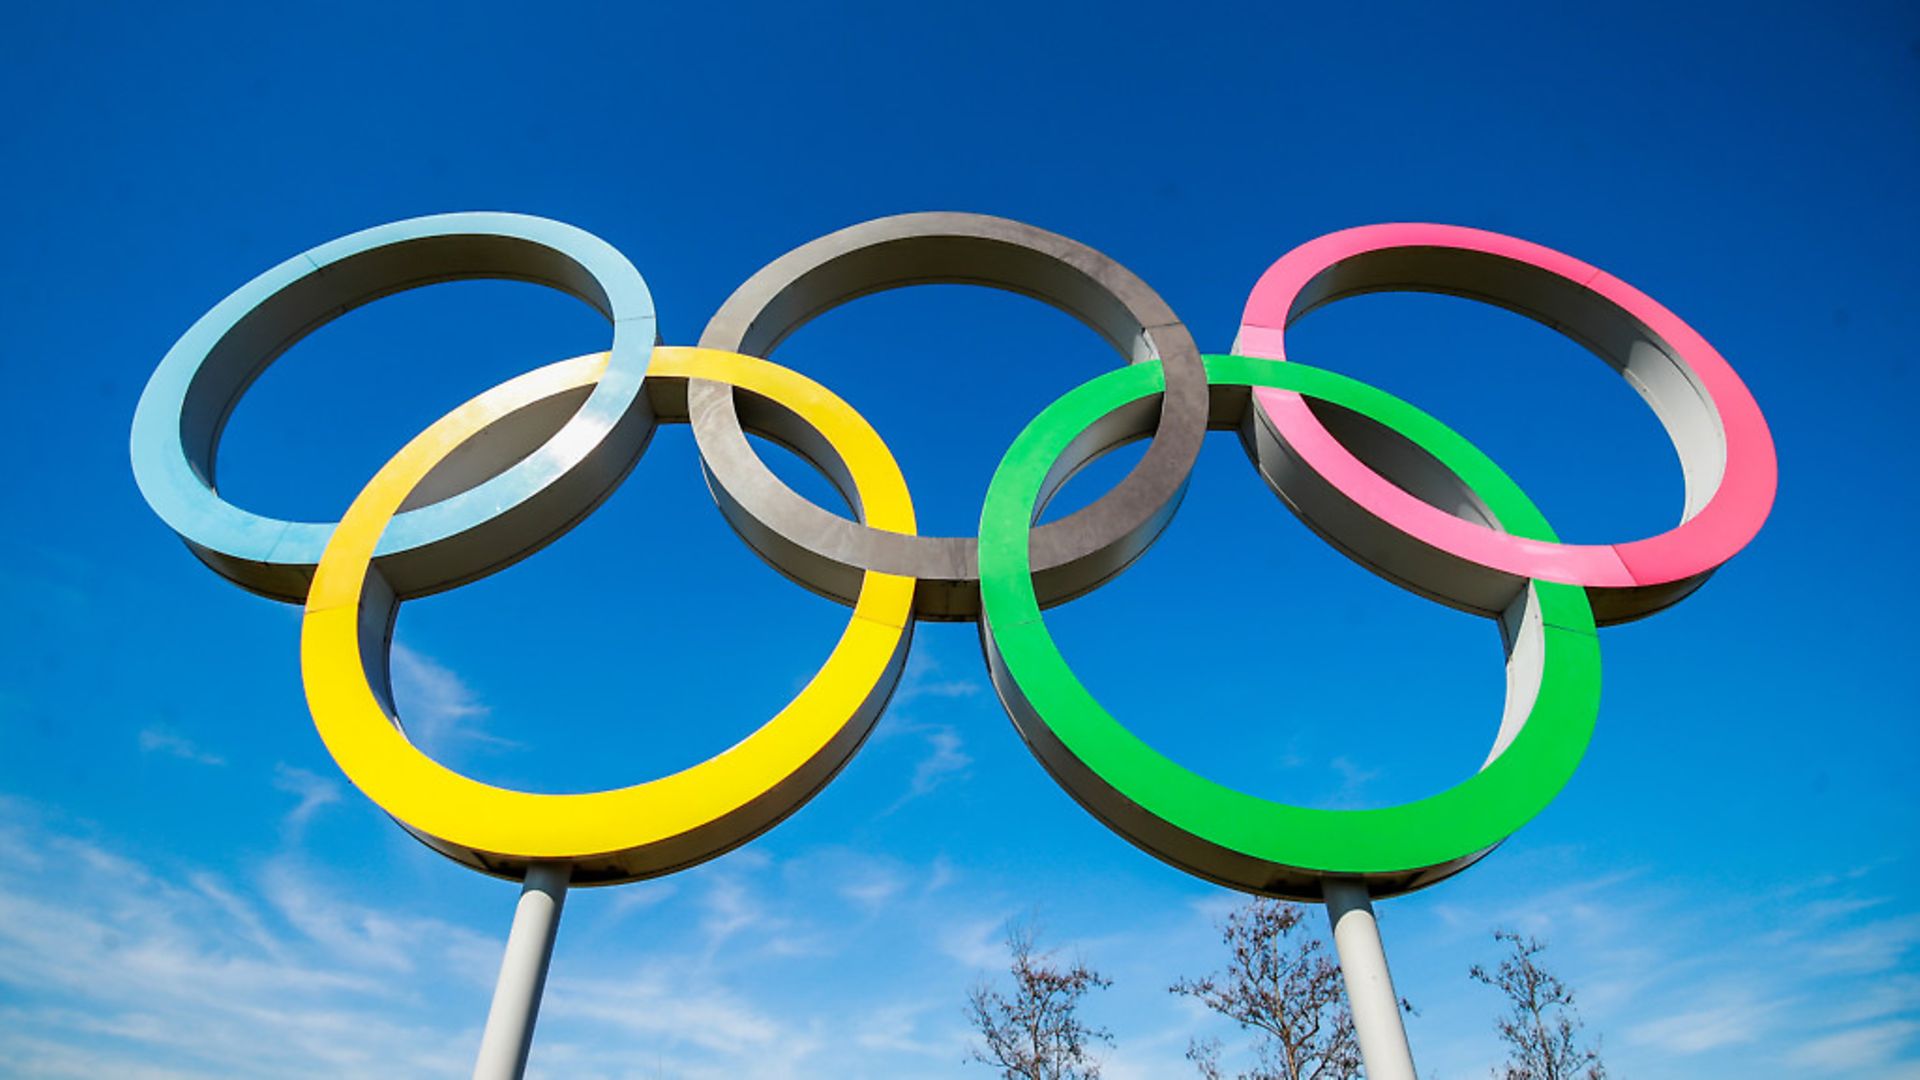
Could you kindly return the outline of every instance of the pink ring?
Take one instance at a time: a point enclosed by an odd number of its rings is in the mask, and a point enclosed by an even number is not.
[[[1285,327],[1319,305],[1367,291],[1432,291],[1482,300],[1523,313],[1583,343],[1622,373],[1652,406],[1679,452],[1687,482],[1687,504],[1680,525],[1660,535],[1617,545],[1576,545],[1525,539],[1451,514],[1412,496],[1364,463],[1330,433],[1298,394],[1263,387],[1254,393],[1276,435],[1323,482],[1366,517],[1414,539],[1428,555],[1373,568],[1442,600],[1475,610],[1489,609],[1493,595],[1536,578],[1586,586],[1601,622],[1616,622],[1647,615],[1679,600],[1752,539],[1769,513],[1777,485],[1777,463],[1768,426],[1750,392],[1720,354],[1693,329],[1649,296],[1594,267],[1534,243],[1482,230],[1434,224],[1381,224],[1330,233],[1294,249],[1266,270],[1246,304],[1235,353],[1285,361]],[[1344,548],[1368,562],[1365,538],[1335,536]]]

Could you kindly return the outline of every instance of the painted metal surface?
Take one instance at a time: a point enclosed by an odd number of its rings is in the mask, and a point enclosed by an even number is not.
[[[1154,364],[1111,371],[1062,396],[1017,437],[990,484],[980,524],[984,641],[996,691],[1031,750],[1081,804],[1138,847],[1191,873],[1244,891],[1318,901],[1328,878],[1362,879],[1374,896],[1387,896],[1432,884],[1465,868],[1543,809],[1571,776],[1591,736],[1599,701],[1599,650],[1585,593],[1578,587],[1535,581],[1501,614],[1508,641],[1508,701],[1491,754],[1478,773],[1441,792],[1400,806],[1359,810],[1310,810],[1236,791],[1190,771],[1137,738],[1081,684],[1047,632],[1028,572],[1027,530],[1058,483],[1105,450],[1136,437],[1162,384]],[[1365,384],[1300,364],[1236,357],[1207,357],[1207,378],[1214,387],[1275,387],[1325,400],[1359,414],[1426,451],[1504,530],[1545,540],[1555,536],[1523,492],[1470,443],[1415,408]],[[1238,429],[1270,482],[1280,473],[1244,398],[1219,393],[1212,425]],[[1284,698],[1271,706],[1284,717]]]
[[[1144,457],[1111,491],[1071,515],[1034,529],[1032,569],[1043,604],[1050,606],[1084,593],[1120,571],[1149,546],[1172,514],[1204,437],[1208,393],[1200,356],[1190,334],[1160,297],[1128,269],[1081,243],[1022,223],[983,215],[945,212],[908,214],[867,221],[813,241],[775,260],[743,284],[713,317],[700,338],[703,346],[768,357],[781,340],[812,318],[858,297],[899,287],[936,283],[983,285],[1032,296],[1082,320],[1132,363],[1160,360],[1168,387]],[[915,616],[926,619],[973,621],[979,610],[977,540],[904,535],[846,519],[799,496],[768,468],[743,436],[733,391],[717,385],[692,391],[693,429],[718,502],[734,527],[764,558],[812,589],[845,602],[865,569],[916,577]]]
[[[350,506],[322,555],[307,602],[302,638],[302,670],[314,723],[334,760],[357,787],[428,845],[476,869],[518,879],[529,863],[558,859],[572,863],[575,884],[602,884],[661,875],[719,855],[778,822],[823,786],[863,742],[900,676],[910,640],[913,579],[869,572],[848,625],[823,667],[791,703],[742,742],[701,764],[642,784],[587,794],[538,794],[504,789],[469,779],[437,763],[408,740],[385,686],[386,655],[398,601],[369,559],[390,519],[419,483],[462,444],[519,411],[594,384],[608,368],[605,353],[553,364],[502,384],[453,411],[418,436],[383,467]],[[657,348],[648,380],[659,385],[699,380],[740,387],[786,411],[813,430],[838,458],[822,470],[847,476],[844,494],[868,522],[910,533],[915,523],[904,480],[880,438],[851,408],[815,383],[764,360],[705,349]]]
[[[1580,342],[1619,372],[1651,406],[1680,455],[1686,493],[1681,525],[1658,536],[1610,545],[1571,545],[1522,536],[1458,517],[1392,483],[1325,428],[1299,395],[1271,387],[1255,392],[1265,420],[1312,473],[1361,514],[1341,513],[1317,502],[1301,508],[1308,517],[1342,525],[1333,540],[1379,572],[1445,602],[1484,612],[1498,611],[1529,577],[1586,586],[1602,625],[1642,617],[1679,601],[1754,537],[1770,511],[1778,480],[1771,434],[1750,392],[1719,353],[1688,325],[1641,291],[1594,267],[1540,245],[1481,230],[1430,224],[1364,226],[1326,235],[1288,252],[1263,275],[1247,302],[1234,352],[1285,360],[1285,328],[1317,307],[1369,291],[1431,291],[1482,300],[1524,314]]]
[[[1370,898],[1364,883],[1336,878],[1326,884],[1326,906],[1367,1080],[1418,1080],[1401,1013],[1400,998],[1395,990]]]
[[[295,522],[255,515],[217,494],[215,465],[222,430],[246,389],[276,358],[313,330],[360,305],[393,293],[437,282],[478,278],[526,280],[569,292],[600,311],[614,328],[608,371],[561,429],[536,447],[517,447],[520,456],[468,453],[420,486],[413,503],[397,515],[377,549],[382,571],[403,596],[421,595],[481,576],[551,540],[605,497],[640,455],[654,426],[641,387],[657,332],[652,298],[638,271],[612,245],[570,225],[520,214],[460,213],[419,218],[371,228],[318,246],[255,277],[200,317],[164,357],[143,391],[132,426],[132,456],[136,481],[148,503],[206,564],[236,583],[279,600],[300,603],[335,524]]]
[[[529,867],[515,911],[473,1073],[474,1080],[517,1080],[524,1075],[569,880],[569,867],[562,863],[539,863]]]

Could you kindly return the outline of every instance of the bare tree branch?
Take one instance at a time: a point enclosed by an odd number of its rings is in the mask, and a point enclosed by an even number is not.
[[[1112,1044],[1111,1032],[1085,1024],[1076,1015],[1080,1001],[1090,990],[1107,988],[1111,982],[1078,961],[1065,970],[1054,966],[1047,955],[1034,952],[1034,931],[1018,926],[1010,931],[1006,942],[1012,955],[1010,970],[1015,985],[1010,997],[982,983],[969,992],[967,1016],[983,1042],[971,1048],[969,1059],[998,1068],[1003,1080],[1097,1080],[1101,1072],[1090,1052],[1097,1043]]]
[[[1358,1046],[1339,968],[1326,954],[1323,943],[1301,927],[1305,912],[1299,905],[1259,897],[1231,914],[1221,928],[1222,941],[1230,950],[1227,970],[1200,979],[1175,982],[1169,992],[1194,998],[1260,1036],[1254,1070],[1237,1074],[1238,1080],[1353,1080],[1361,1075]],[[1219,1042],[1193,1042],[1187,1055],[1206,1080],[1220,1080]]]
[[[1502,991],[1510,1006],[1508,1014],[1496,1019],[1496,1031],[1509,1048],[1509,1059],[1502,1072],[1494,1073],[1503,1080],[1605,1080],[1606,1073],[1597,1048],[1580,1046],[1579,1033],[1583,1025],[1574,1006],[1574,996],[1559,979],[1539,965],[1536,958],[1547,947],[1541,940],[1505,929],[1493,931],[1495,939],[1510,946],[1510,953],[1492,974],[1477,963],[1469,969],[1470,978]]]

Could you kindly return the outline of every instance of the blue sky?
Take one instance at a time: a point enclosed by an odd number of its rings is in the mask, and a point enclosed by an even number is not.
[[[833,228],[907,209],[1006,214],[1078,238],[1124,262],[1162,293],[1208,351],[1225,351],[1257,275],[1290,247],[1337,227],[1424,219],[1502,230],[1566,251],[1634,283],[1703,331],[1754,389],[1780,446],[1781,494],[1767,531],[1696,596],[1661,616],[1602,632],[1605,699],[1582,770],[1551,808],[1470,873],[1379,907],[1418,1062],[1431,1077],[1485,1076],[1499,1002],[1465,978],[1501,925],[1540,934],[1619,1076],[1920,1077],[1913,635],[1911,444],[1920,128],[1920,20],[1908,5],[1309,10],[1020,5],[407,11],[262,5],[200,14],[19,4],[0,17],[0,186],[14,210],[0,254],[0,362],[11,390],[0,597],[0,1054],[20,1076],[466,1075],[515,892],[417,846],[339,777],[307,721],[297,673],[298,615],[206,573],[142,504],[125,458],[133,402],[163,351],[200,313],[261,270],[337,234],[420,213],[489,208],[554,216],[610,240],[648,277],[668,343],[690,343],[728,293],[769,259]],[[532,1064],[540,1076],[987,1076],[963,1061],[965,991],[1000,968],[1006,920],[1025,919],[1116,981],[1086,1011],[1117,1034],[1108,1077],[1180,1076],[1189,1038],[1233,1035],[1164,989],[1220,965],[1213,926],[1235,899],[1142,855],[1081,812],[1025,752],[987,687],[971,626],[923,626],[901,692],[866,749],[811,805],[750,847],[670,879],[571,896]],[[1494,626],[1406,594],[1345,561],[1287,515],[1226,436],[1213,437],[1170,532],[1133,570],[1049,620],[1086,682],[1176,759],[1252,791],[1320,806],[1382,805],[1430,792],[1476,766],[1495,728],[1502,682]],[[665,429],[617,495],[571,535],[511,571],[404,609],[395,660],[402,711],[434,754],[478,777],[576,791],[656,776],[724,748],[777,708],[824,656],[844,613],[760,564],[713,512],[686,429]],[[1293,355],[1386,387],[1463,430],[1522,482],[1566,538],[1604,542],[1662,529],[1679,511],[1679,470],[1652,416],[1607,368],[1538,325],[1461,300],[1369,296],[1303,321]],[[606,328],[577,302],[527,286],[472,282],[393,297],[326,327],[282,358],[238,408],[221,454],[224,492],[262,512],[329,520],[411,434],[464,398],[532,366],[604,347]],[[993,463],[1035,411],[1116,359],[1069,317],[1012,295],[939,287],[868,298],[805,327],[777,353],[862,409],[901,458],[927,531],[971,532]],[[1084,499],[1126,466],[1124,453],[1073,482]],[[1281,713],[1254,686],[1285,686]]]

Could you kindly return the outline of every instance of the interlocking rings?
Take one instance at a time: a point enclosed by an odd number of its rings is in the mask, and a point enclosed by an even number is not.
[[[1186,871],[1253,893],[1317,899],[1330,878],[1361,879],[1375,897],[1420,888],[1471,865],[1542,809],[1570,778],[1592,734],[1600,688],[1596,624],[1646,616],[1683,598],[1754,535],[1770,508],[1776,477],[1772,443],[1756,404],[1724,360],[1686,324],[1630,286],[1561,254],[1497,234],[1433,225],[1372,226],[1321,237],[1280,259],[1252,292],[1234,355],[1202,358],[1185,328],[1141,280],[1086,246],[1016,222],[965,214],[913,214],[867,222],[802,246],[756,273],[715,315],[697,348],[656,347],[652,304],[640,275],[605,243],[560,223],[508,214],[451,214],[379,227],[324,245],[253,280],[198,321],[160,364],[135,413],[134,473],[149,503],[207,565],[253,591],[306,604],[301,651],[310,707],[326,747],[357,786],[424,842],[466,865],[515,878],[539,861],[568,862],[575,883],[608,883],[664,874],[722,853],[791,814],[850,758],[877,720],[905,662],[914,619],[979,619],[995,691],[1033,752],[1069,792],[1122,836]],[[1076,680],[1045,630],[1041,609],[1090,590],[1137,558],[1172,516],[1208,428],[1236,429],[1261,474],[1310,527],[1367,567],[1428,597],[1498,619],[1507,648],[1509,698],[1488,760],[1474,776],[1412,804],[1360,811],[1311,811],[1232,791],[1182,768],[1132,735]],[[825,667],[785,709],[737,746],[683,772],[609,792],[549,796],[498,789],[451,772],[410,744],[392,705],[385,664],[399,601],[484,576],[551,542],[592,510],[640,455],[656,420],[691,422],[719,508],[751,547],[794,580],[852,606],[852,620]],[[1569,334],[1609,361],[1647,398],[1679,449],[1689,492],[1681,526],[1656,538],[1603,547],[1563,546],[1519,487],[1462,437],[1382,390],[1283,359],[1285,327],[1314,307],[1361,291],[1439,290],[1508,306]],[[334,526],[265,520],[224,502],[211,480],[221,426],[252,378],[303,333],[357,304],[412,286],[465,276],[532,279],[586,298],[614,323],[612,352],[551,364],[489,390],[431,426],[383,467]],[[993,476],[978,539],[918,537],[905,482],[880,436],[842,400],[762,357],[810,317],[869,292],[923,282],[979,283],[1037,296],[1081,318],[1130,362],[1067,393],[1027,426]],[[1114,490],[1062,521],[1035,527],[1041,509],[1073,470],[1117,445],[1149,435],[1145,456]],[[751,451],[749,429],[793,447],[836,483],[858,519],[835,516],[791,491]],[[1330,404],[1331,427],[1305,405],[1308,397]]]

